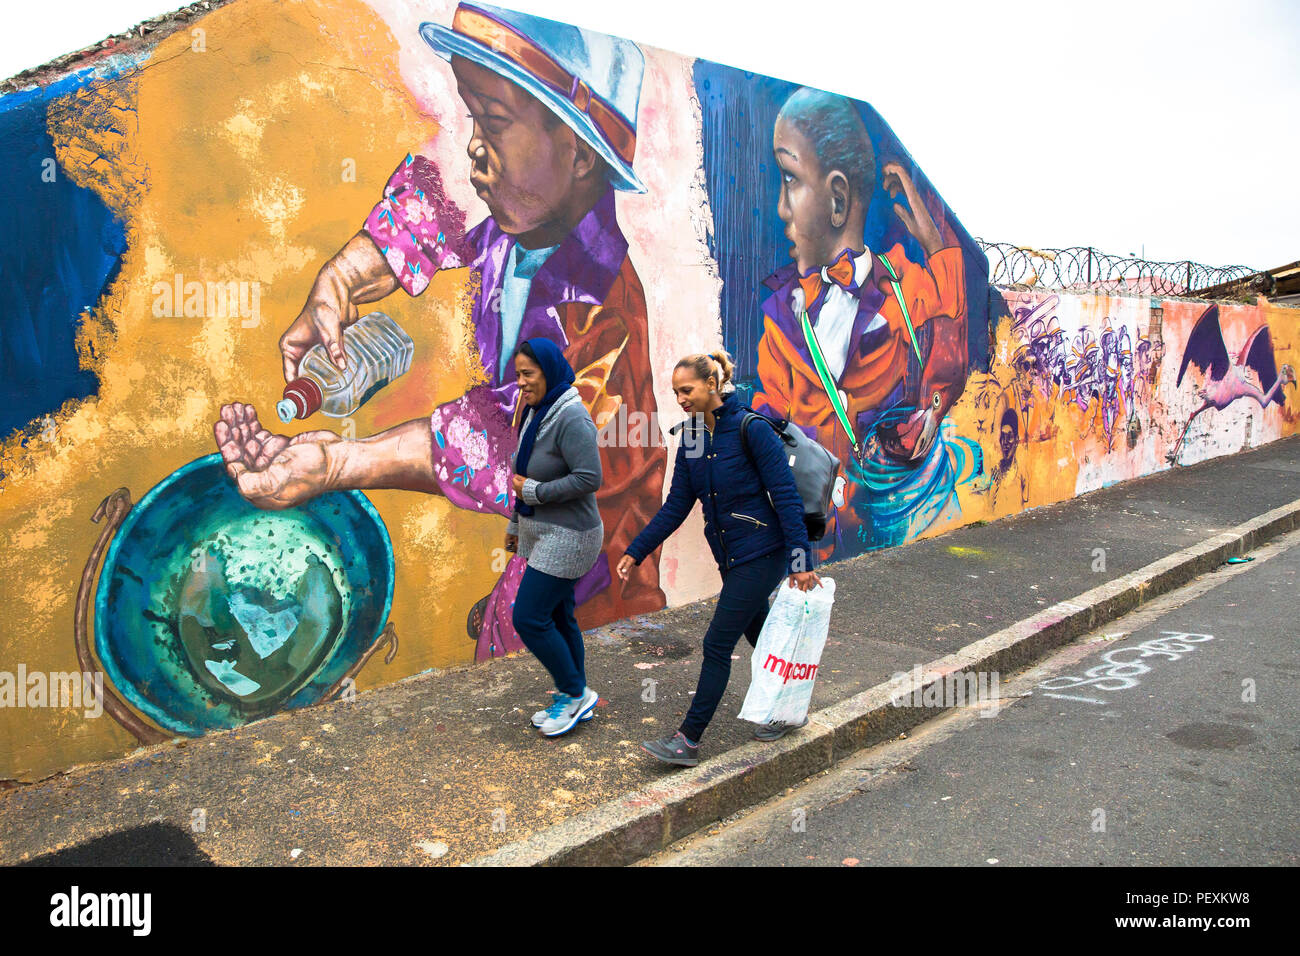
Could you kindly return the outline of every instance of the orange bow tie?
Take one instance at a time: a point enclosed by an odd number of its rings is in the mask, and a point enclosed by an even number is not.
[[[857,295],[858,285],[854,280],[855,266],[852,253],[846,248],[825,271],[832,282],[851,294]],[[808,275],[799,277],[798,282],[804,293],[806,306],[811,306],[822,292],[825,283],[822,277],[822,269],[816,268]]]

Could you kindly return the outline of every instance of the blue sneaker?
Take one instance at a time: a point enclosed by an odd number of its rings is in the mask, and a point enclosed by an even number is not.
[[[553,737],[562,735],[570,731],[583,716],[592,712],[598,700],[598,695],[588,686],[580,697],[574,697],[558,692],[554,696],[555,701],[547,711],[547,716],[539,729],[544,736]]]
[[[551,708],[555,706],[555,702],[561,695],[557,692],[552,692],[552,696],[553,702],[551,706],[535,713],[531,719],[532,726],[536,728],[540,729],[549,715]],[[594,716],[594,708],[579,718],[580,722],[586,722],[591,720]]]

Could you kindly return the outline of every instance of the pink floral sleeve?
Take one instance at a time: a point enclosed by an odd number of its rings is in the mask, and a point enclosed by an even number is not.
[[[428,285],[433,274],[440,269],[457,268],[472,259],[465,238],[465,215],[445,194],[437,166],[427,157],[408,155],[387,181],[383,197],[367,217],[363,229],[381,251],[403,288],[412,296],[419,295]]]
[[[430,424],[433,441],[433,470],[440,490],[451,502],[466,509],[488,511],[508,516],[513,513],[514,503],[511,487],[511,460],[517,441],[508,417],[497,401],[495,393],[486,386],[476,386],[460,398],[438,407],[431,415]]]

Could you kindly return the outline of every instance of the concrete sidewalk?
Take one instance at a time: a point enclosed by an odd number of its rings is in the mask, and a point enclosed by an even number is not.
[[[87,863],[350,864],[628,862],[796,782],[863,746],[885,740],[936,712],[890,706],[886,683],[894,673],[937,662],[937,670],[1010,670],[1275,535],[1300,526],[1300,437],[1250,452],[1119,485],[1064,503],[824,568],[838,583],[838,602],[815,690],[813,724],[773,745],[751,741],[752,726],[734,719],[748,683],[748,644],[738,647],[732,683],[704,742],[701,766],[686,771],[666,768],[639,751],[638,742],[676,729],[699,673],[699,643],[713,608],[708,600],[588,632],[588,681],[602,696],[595,719],[556,741],[540,738],[527,721],[546,702],[550,680],[530,655],[420,676],[338,703],[288,713],[234,731],[157,747],[0,794],[0,864],[26,861]],[[1096,548],[1105,548],[1105,571],[1096,571]]]

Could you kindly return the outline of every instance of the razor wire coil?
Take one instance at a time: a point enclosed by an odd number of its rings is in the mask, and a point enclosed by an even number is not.
[[[1186,260],[1170,262],[1152,261],[1129,255],[1106,254],[1092,247],[1071,247],[1060,249],[1039,249],[1002,242],[989,242],[976,238],[976,242],[987,256],[990,268],[989,281],[996,286],[1179,296],[1189,296],[1230,283],[1240,283],[1261,273],[1243,265],[1215,267]]]

